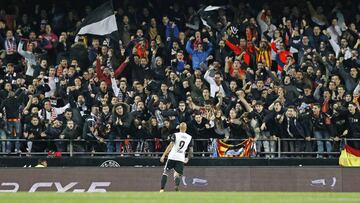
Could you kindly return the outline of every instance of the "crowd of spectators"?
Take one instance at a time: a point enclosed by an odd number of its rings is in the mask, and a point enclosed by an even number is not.
[[[165,149],[167,136],[176,131],[180,122],[186,122],[193,138],[202,140],[194,143],[194,152],[210,152],[216,137],[236,145],[240,139],[253,138],[260,156],[273,157],[278,150],[285,152],[316,152],[305,156],[328,157],[322,152],[336,152],[340,150],[343,138],[360,138],[360,116],[358,98],[360,91],[360,62],[359,58],[360,38],[360,4],[356,1],[321,1],[309,2],[287,1],[244,2],[234,1],[215,1],[224,8],[209,12],[205,20],[196,12],[214,1],[175,1],[158,1],[123,1],[114,3],[119,31],[119,40],[104,36],[84,36],[74,43],[76,31],[82,20],[96,5],[78,6],[59,2],[29,5],[9,0],[0,10],[0,135],[1,139],[14,139],[18,141],[2,141],[0,147],[3,153],[60,151],[65,152],[69,150],[68,139],[73,140],[74,152],[159,152]],[[360,141],[351,141],[351,145],[360,150]],[[282,149],[277,149],[280,137]]]

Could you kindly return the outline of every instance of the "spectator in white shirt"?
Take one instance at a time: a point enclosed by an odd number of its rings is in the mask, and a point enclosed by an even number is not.
[[[219,72],[216,72],[214,76],[215,77],[211,77],[210,75],[210,71],[214,69],[214,66],[210,65],[208,70],[206,72],[204,76],[204,78],[210,85],[210,96],[214,98],[217,92],[221,91],[224,96],[225,94],[225,92],[223,88],[222,83],[223,78]]]

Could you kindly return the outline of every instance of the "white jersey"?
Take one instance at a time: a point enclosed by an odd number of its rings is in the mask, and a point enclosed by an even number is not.
[[[180,132],[176,133],[174,133],[171,138],[170,138],[173,143],[174,141],[174,144],[168,156],[168,159],[173,160],[184,162],[185,162],[185,154],[189,144],[190,144],[192,138],[189,134]]]

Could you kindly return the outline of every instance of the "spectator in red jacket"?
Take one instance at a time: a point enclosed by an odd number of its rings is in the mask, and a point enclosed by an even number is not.
[[[102,64],[102,57],[98,56],[96,60],[96,74],[97,78],[101,81],[105,81],[108,86],[111,86],[111,72],[114,72]],[[125,61],[116,69],[114,73],[114,77],[118,77],[124,70],[129,62],[129,57],[127,57]]]
[[[276,61],[278,65],[277,67],[277,71],[280,72],[282,71],[287,62],[287,57],[292,54],[287,50],[286,51],[285,44],[282,42],[280,42],[279,47],[279,49],[276,48],[276,43],[278,43],[280,39],[281,38],[277,39],[271,43],[271,47],[276,53]]]
[[[235,54],[237,56],[241,55],[244,51],[245,52],[242,56],[242,60],[248,65],[253,62],[252,59],[253,56],[252,55],[254,51],[254,50],[251,44],[249,45],[246,40],[245,38],[240,38],[239,43],[240,44],[236,45],[231,42],[227,39],[227,35],[225,35],[224,39],[226,44]]]

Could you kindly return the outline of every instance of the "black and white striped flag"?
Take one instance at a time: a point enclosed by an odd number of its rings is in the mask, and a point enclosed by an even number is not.
[[[190,22],[186,24],[186,26],[194,30],[198,30],[200,22],[205,26],[211,28],[216,28],[217,13],[213,11],[216,11],[220,9],[226,9],[226,6],[214,6],[208,5],[210,6],[204,6],[191,16],[191,20]],[[199,22],[197,22],[197,19],[200,19]]]
[[[116,20],[112,3],[112,1],[107,1],[107,2],[98,7],[92,11],[90,13],[84,20],[81,24],[76,37],[75,41],[77,41],[79,35],[83,35],[88,34],[104,36],[105,35],[109,35],[113,33],[118,31]]]

